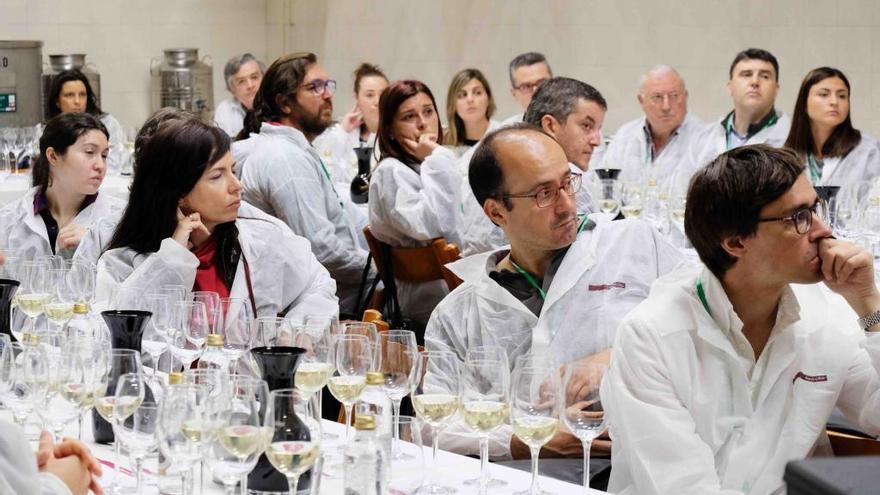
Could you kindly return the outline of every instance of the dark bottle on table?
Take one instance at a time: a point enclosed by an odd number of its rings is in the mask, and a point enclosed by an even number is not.
[[[0,333],[9,335],[11,340],[16,341],[11,331],[11,303],[13,298],[19,287],[20,282],[16,280],[0,278]]]
[[[358,204],[366,204],[368,201],[371,158],[373,151],[373,147],[364,146],[355,148],[354,149],[358,162],[358,172],[351,183],[350,191],[352,202]]]

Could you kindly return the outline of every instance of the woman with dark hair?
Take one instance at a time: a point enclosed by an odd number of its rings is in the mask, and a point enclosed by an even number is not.
[[[147,140],[139,154],[128,205],[106,252],[99,258],[96,288],[97,301],[107,301],[118,287],[148,288],[169,284],[216,292],[222,296],[247,300],[256,317],[281,314],[300,318],[307,313],[335,314],[338,310],[333,281],[311,253],[308,242],[273,222],[262,219],[240,216],[241,186],[233,172],[234,164],[229,148],[229,137],[220,129],[192,119],[166,122]]]
[[[480,70],[472,68],[467,68],[460,71],[453,77],[448,90],[446,107],[447,123],[444,144],[462,149],[475,146],[488,131],[500,124],[496,121],[490,120],[496,108],[490,85]]]
[[[880,148],[876,139],[863,134],[852,126],[850,114],[850,103],[851,91],[849,81],[840,70],[828,67],[820,67],[809,72],[803,81],[796,101],[791,128],[785,146],[795,152],[806,164],[810,178],[814,185],[846,186],[861,181],[875,179],[880,173]]]
[[[106,159],[108,151],[107,130],[96,117],[84,113],[70,113],[60,115],[48,121],[40,139],[40,155],[32,171],[32,187],[25,196],[0,210],[0,237],[5,245],[24,250],[26,259],[42,255],[59,255],[70,259],[89,226],[104,216],[113,215],[124,208],[124,201],[109,195],[98,193],[107,170]]]
[[[458,242],[457,229],[461,217],[462,177],[456,168],[456,158],[452,151],[442,146],[442,129],[434,98],[430,90],[424,83],[413,80],[402,80],[394,83],[382,93],[379,104],[380,116],[378,135],[380,162],[372,174],[369,194],[370,228],[376,238],[394,247],[416,247],[428,245],[434,238],[445,237],[448,242]],[[413,285],[398,283],[401,311],[417,323],[426,323],[432,310],[448,291],[443,281]]]
[[[90,114],[100,119],[108,131],[110,150],[107,160],[108,170],[111,174],[118,174],[121,170],[124,158],[125,132],[118,120],[108,113],[102,111],[98,105],[96,96],[86,76],[80,70],[72,69],[60,73],[53,78],[49,93],[48,103],[49,107],[49,117],[52,118],[60,114],[82,112]]]
[[[354,94],[355,104],[353,108],[343,119],[316,138],[314,145],[329,168],[334,182],[348,187],[357,172],[357,158],[352,148],[361,147],[375,147],[379,118],[378,99],[389,83],[385,74],[377,65],[362,63],[354,72]]]

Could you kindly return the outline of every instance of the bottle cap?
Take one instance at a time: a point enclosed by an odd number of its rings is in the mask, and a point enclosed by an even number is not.
[[[381,312],[377,310],[373,309],[368,309],[364,312],[362,322],[373,322],[377,320],[381,320],[382,316]]]
[[[73,307],[73,313],[76,314],[88,314],[89,310],[89,308],[88,304],[84,303],[75,303]]]
[[[382,372],[371,371],[366,373],[366,385],[384,385],[384,376]]]
[[[184,380],[184,374],[180,372],[171,372],[168,376],[168,381],[169,385],[175,385],[182,384]]]
[[[376,327],[377,331],[380,332],[388,331],[390,328],[389,324],[385,321],[383,320],[376,320],[372,322]]]
[[[207,345],[215,347],[224,346],[224,339],[223,335],[219,334],[208,334],[207,339]]]
[[[355,420],[354,427],[357,430],[375,430],[375,420],[373,415],[358,415]]]

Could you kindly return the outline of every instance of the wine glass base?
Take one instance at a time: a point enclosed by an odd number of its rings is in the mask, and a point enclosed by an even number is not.
[[[397,451],[399,452],[393,452],[392,455],[392,460],[397,461],[405,461],[415,459],[415,456],[412,455],[407,453],[402,450]]]
[[[457,493],[457,491],[455,488],[442,486],[438,485],[422,485],[415,493],[418,495],[447,495]]]
[[[489,488],[498,488],[503,487],[508,485],[507,481],[501,479],[493,478],[489,478],[487,486]],[[481,479],[478,476],[477,478],[469,479],[462,483],[467,486],[479,487]]]
[[[512,495],[555,495],[554,493],[545,491],[540,489],[538,489],[538,491],[533,492],[529,490],[519,491],[521,492],[516,492]]]

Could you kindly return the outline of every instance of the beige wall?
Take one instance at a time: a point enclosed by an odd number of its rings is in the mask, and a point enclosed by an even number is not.
[[[339,80],[340,88],[335,104],[338,116],[351,107],[351,72],[360,61],[372,61],[384,67],[392,78],[418,77],[431,86],[442,110],[451,74],[466,66],[481,68],[493,86],[501,118],[519,111],[509,94],[506,66],[512,56],[530,49],[545,52],[557,74],[579,78],[596,86],[610,103],[605,129],[610,134],[618,125],[639,115],[635,94],[639,75],[654,64],[665,63],[677,67],[688,83],[691,110],[705,119],[713,119],[729,111],[730,102],[725,89],[729,61],[738,50],[754,45],[776,53],[781,65],[779,108],[790,113],[800,80],[808,70],[823,64],[838,67],[849,76],[853,87],[853,119],[857,127],[880,136],[880,0],[371,0],[0,0],[0,39],[44,39],[44,53],[84,51],[102,74],[104,107],[128,125],[138,125],[149,113],[149,59],[161,57],[163,48],[179,45],[197,46],[214,60],[215,101],[226,97],[221,66],[233,54],[248,50],[269,61],[287,50],[314,50],[330,73]]]

